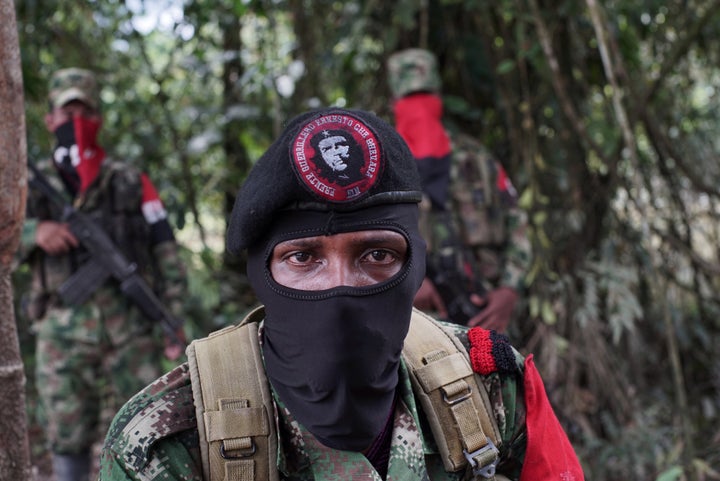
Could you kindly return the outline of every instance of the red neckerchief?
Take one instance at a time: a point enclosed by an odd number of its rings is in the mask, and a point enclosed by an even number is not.
[[[73,118],[74,126],[74,132],[80,158],[80,163],[76,166],[76,170],[80,179],[79,193],[85,192],[98,176],[102,162],[105,157],[105,151],[97,144],[97,137],[101,124],[100,119],[90,119],[81,116],[77,116]]]
[[[397,101],[394,106],[396,128],[408,145],[414,157],[420,159],[430,157],[441,158],[450,154],[450,141],[441,121],[443,110],[441,98],[435,94],[425,93],[420,93],[405,97]]]

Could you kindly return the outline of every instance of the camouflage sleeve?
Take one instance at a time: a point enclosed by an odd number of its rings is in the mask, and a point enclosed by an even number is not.
[[[497,468],[498,472],[513,480],[519,479],[525,457],[527,440],[526,431],[526,414],[524,398],[524,357],[510,345],[506,336],[480,328],[471,329],[456,324],[440,322],[442,326],[451,331],[463,344],[470,355],[473,370],[480,375],[490,400],[502,441],[500,448],[500,461]]]
[[[160,287],[162,299],[174,315],[183,319],[183,303],[187,296],[187,280],[185,267],[179,253],[179,247],[175,239],[174,233],[169,221],[167,212],[157,190],[147,174],[136,171],[133,175],[139,176],[142,197],[140,209],[145,220],[149,227],[149,236],[150,246],[160,277]]]
[[[37,226],[41,219],[48,219],[53,218],[48,199],[40,192],[33,188],[29,188],[27,194],[25,218],[22,231],[19,245],[15,257],[18,262],[25,261],[28,257],[37,246],[35,241]],[[60,192],[64,192],[64,189],[56,175],[53,175],[50,171],[51,165],[47,159],[36,163],[36,167],[44,174],[50,183]]]
[[[100,461],[100,481],[118,481],[201,480],[202,476],[197,429],[190,379],[187,364],[182,364],[159,379],[129,400],[116,415],[106,437]]]
[[[18,250],[16,251],[15,258],[18,262],[25,260],[30,254],[36,246],[35,238],[38,222],[38,218],[26,218],[22,228],[20,242],[18,246]]]
[[[524,279],[529,269],[531,258],[531,245],[527,235],[528,220],[526,212],[518,205],[518,193],[502,165],[494,159],[495,184],[500,202],[504,210],[505,238],[503,256],[503,267],[499,282],[499,286],[509,287],[521,293],[525,287]]]
[[[154,245],[153,252],[160,274],[162,287],[161,292],[162,300],[171,312],[180,319],[184,319],[184,304],[188,298],[187,293],[188,284],[185,266],[180,257],[178,244],[174,240],[170,240]]]
[[[521,293],[525,288],[525,278],[529,270],[531,259],[531,244],[527,234],[528,221],[526,212],[516,205],[507,210],[506,220],[508,236],[507,237],[507,243],[504,254],[505,258],[504,267],[500,281],[500,285],[512,288]]]

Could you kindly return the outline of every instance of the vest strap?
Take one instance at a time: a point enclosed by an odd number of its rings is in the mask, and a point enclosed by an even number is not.
[[[193,341],[187,349],[197,418],[204,478],[210,481],[245,481],[262,480],[279,481],[279,473],[277,469],[277,439],[273,404],[268,381],[264,371],[258,338],[258,325],[264,314],[261,308],[249,314],[241,324],[220,330],[206,338]]]
[[[403,351],[403,357],[408,365],[414,390],[426,414],[446,470],[454,472],[470,467],[474,475],[493,481],[499,454],[497,447],[501,438],[495,420],[489,415],[492,411],[487,393],[471,367],[466,349],[456,338],[423,313],[414,309],[409,331]]]

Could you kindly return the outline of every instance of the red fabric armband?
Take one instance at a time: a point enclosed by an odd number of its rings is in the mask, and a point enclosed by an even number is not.
[[[500,192],[504,192],[508,190],[508,184],[510,181],[505,170],[500,164],[496,164],[497,166],[497,176],[496,183],[497,187]]]
[[[142,172],[141,176],[142,188],[142,212],[147,222],[152,225],[167,218],[167,213],[152,182],[146,174]]]
[[[521,472],[520,481],[584,481],[584,474],[573,448],[568,439],[553,410],[547,397],[543,382],[533,362],[533,356],[529,355],[525,361],[525,374],[524,378],[525,400],[527,415],[526,423],[527,429],[527,446],[524,464]]]

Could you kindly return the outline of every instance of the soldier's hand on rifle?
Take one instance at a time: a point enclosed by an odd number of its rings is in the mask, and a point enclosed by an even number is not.
[[[467,323],[471,327],[481,327],[487,329],[494,330],[501,333],[505,332],[510,321],[519,294],[514,289],[507,287],[500,287],[500,288],[490,291],[483,297],[475,295],[471,296],[471,301],[479,306],[485,306],[482,310]]]
[[[176,339],[172,339],[167,334],[164,338],[164,354],[167,359],[171,361],[175,361],[184,353],[186,345],[187,345],[186,338],[183,328],[179,327],[175,333]]]
[[[420,288],[416,294],[413,303],[414,307],[425,312],[435,312],[439,318],[444,319],[448,318],[448,311],[438,291],[430,279],[425,277]]]
[[[38,246],[49,255],[58,255],[67,253],[72,249],[78,247],[79,243],[77,239],[72,233],[67,224],[54,221],[40,221],[36,228],[35,241]]]

